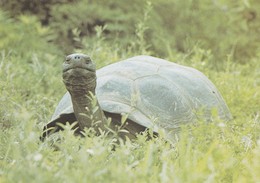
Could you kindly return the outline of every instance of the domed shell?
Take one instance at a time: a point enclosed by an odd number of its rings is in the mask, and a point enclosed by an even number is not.
[[[225,120],[231,119],[231,115],[225,102],[213,83],[203,74],[197,70],[192,68],[183,66],[161,59],[149,56],[137,56],[132,58],[103,67],[97,71],[97,80],[96,95],[100,105],[103,110],[112,113],[123,113],[128,114],[128,118],[139,124],[152,129],[157,132],[159,128],[170,130],[174,130],[184,123],[192,122],[199,118],[211,119],[211,113],[213,109],[217,109],[219,117]],[[57,108],[51,120],[59,118],[61,114],[73,113],[73,110],[70,95],[66,93]]]

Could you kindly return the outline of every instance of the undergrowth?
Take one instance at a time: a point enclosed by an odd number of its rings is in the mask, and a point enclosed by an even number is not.
[[[60,51],[59,47],[50,42],[50,36],[53,30],[40,25],[35,17],[23,15],[16,20],[12,19],[0,10],[0,120],[0,182],[199,182],[260,182],[260,120],[259,116],[260,86],[260,54],[254,55],[241,65],[235,61],[231,53],[224,57],[219,68],[214,65],[216,58],[211,49],[206,49],[195,43],[187,52],[180,52],[164,47],[167,52],[163,58],[171,61],[196,68],[206,74],[220,91],[230,109],[234,119],[228,122],[216,120],[208,125],[200,121],[195,125],[183,126],[177,141],[170,143],[163,138],[165,134],[161,134],[156,138],[147,139],[146,134],[141,134],[133,141],[128,140],[116,142],[114,138],[103,134],[99,136],[91,135],[91,130],[86,132],[90,136],[83,138],[74,136],[70,125],[66,126],[64,131],[59,133],[59,140],[50,139],[42,143],[39,139],[42,132],[42,128],[49,120],[56,105],[66,91],[61,80],[61,64],[64,58],[64,53]],[[106,26],[96,26],[95,30],[96,34],[89,43],[89,38],[80,38],[78,30],[74,30],[74,39],[80,41],[83,47],[73,51],[86,53],[90,55],[96,63],[98,68],[123,59],[140,54],[152,54],[158,56],[148,45],[144,36],[149,27],[146,23],[150,11],[149,7],[142,12],[148,16],[136,23],[136,40],[127,48],[120,47],[120,42],[108,42],[104,33]]]

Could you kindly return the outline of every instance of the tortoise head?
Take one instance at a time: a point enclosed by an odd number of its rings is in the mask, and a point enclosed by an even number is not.
[[[63,81],[69,91],[76,90],[81,91],[92,90],[95,88],[96,84],[96,73],[95,64],[94,64],[89,56],[84,54],[76,53],[67,56],[63,64]]]

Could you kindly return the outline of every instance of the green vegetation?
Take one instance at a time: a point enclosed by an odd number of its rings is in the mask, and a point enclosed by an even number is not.
[[[125,1],[100,0],[96,1],[86,0],[54,0],[38,1],[20,0],[16,3],[2,0],[0,14],[0,182],[253,182],[260,182],[260,80],[260,52],[259,27],[260,3],[256,0],[233,1],[221,0],[208,1],[198,0],[181,1],[175,0],[164,0],[147,2],[143,0]],[[209,124],[199,123],[193,126],[183,126],[178,142],[171,144],[164,141],[162,133],[159,138],[147,140],[145,135],[139,135],[136,140],[116,143],[113,138],[105,135],[95,136],[88,130],[89,138],[76,138],[68,125],[60,134],[61,142],[50,140],[43,143],[39,140],[42,128],[50,118],[55,107],[66,90],[61,80],[61,64],[65,54],[79,51],[91,55],[99,67],[136,55],[148,54],[200,69],[211,79],[223,95],[235,119],[226,123],[217,120]]]

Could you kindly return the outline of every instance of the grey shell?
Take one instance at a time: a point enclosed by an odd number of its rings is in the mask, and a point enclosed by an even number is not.
[[[167,129],[167,131],[173,129],[178,128],[180,123],[185,123],[192,122],[199,118],[210,120],[212,111],[215,109],[221,119],[227,120],[231,119],[231,115],[225,102],[213,83],[203,74],[197,70],[192,68],[183,66],[161,59],[149,56],[138,56],[112,64],[97,70],[97,80],[96,95],[102,110],[112,113],[124,114],[128,114],[128,118],[145,127],[152,128],[157,132],[159,128]],[[68,91],[63,97],[57,107],[51,121],[58,119],[63,114],[73,113],[73,109],[71,99]]]

